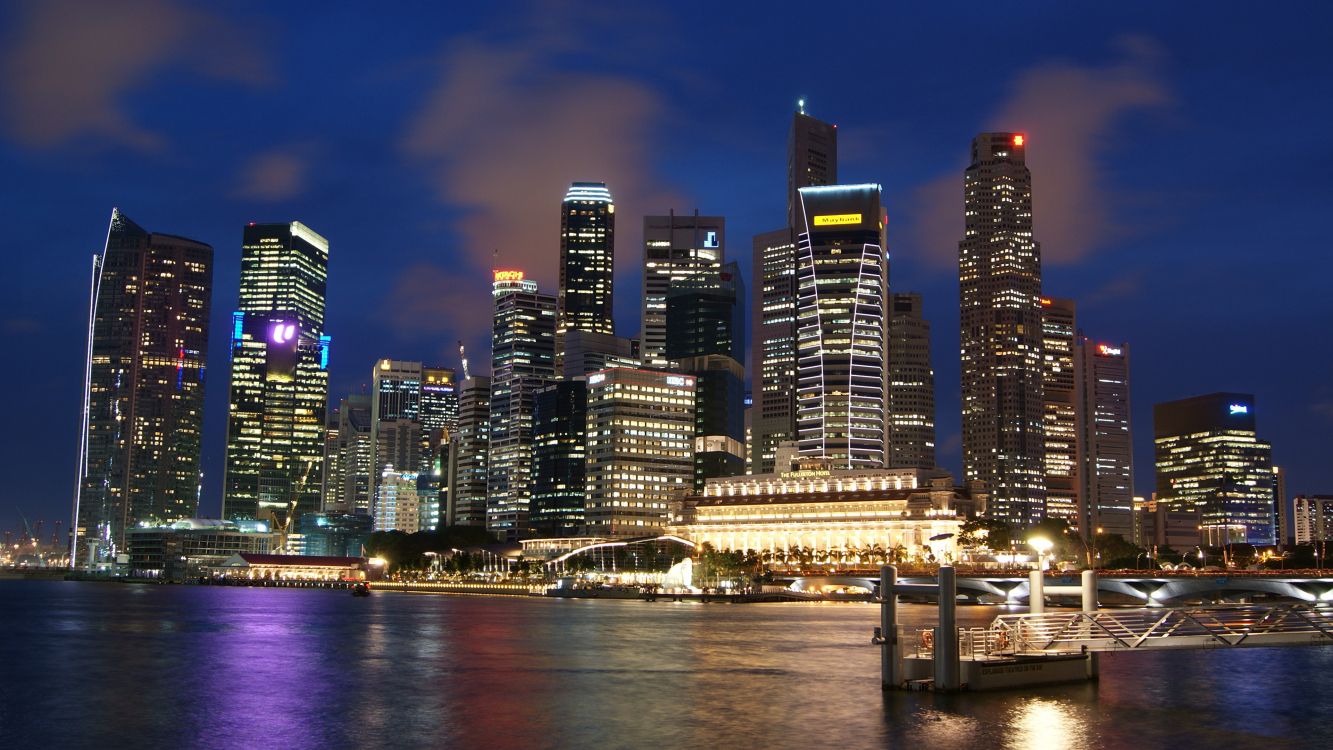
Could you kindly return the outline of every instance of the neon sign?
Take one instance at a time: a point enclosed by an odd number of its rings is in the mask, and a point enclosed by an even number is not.
[[[1249,413],[1249,406],[1245,404],[1234,403],[1229,405],[1229,415],[1240,415]]]
[[[270,340],[276,344],[284,344],[290,342],[296,337],[297,328],[296,324],[279,322],[272,326],[270,333]]]
[[[493,272],[494,282],[509,281],[522,281],[524,278],[524,272],[519,270],[496,270]]]
[[[853,214],[819,215],[813,217],[813,226],[830,226],[851,225],[860,224],[862,221],[862,214],[857,213]]]
[[[1098,352],[1103,356],[1111,356],[1116,357],[1121,356],[1122,352],[1121,348],[1114,347],[1104,344],[1098,344]]]
[[[1013,138],[1013,145],[1019,147],[1023,146],[1025,141],[1025,137],[1020,134],[1016,134]]]

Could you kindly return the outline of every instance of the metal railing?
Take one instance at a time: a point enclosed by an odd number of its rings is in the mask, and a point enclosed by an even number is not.
[[[1007,655],[1048,654],[1139,649],[1198,648],[1319,644],[1333,644],[1333,605],[1321,604],[1290,603],[1273,605],[1228,605],[1173,609],[1140,609],[999,616],[992,624],[985,639],[985,653]]]

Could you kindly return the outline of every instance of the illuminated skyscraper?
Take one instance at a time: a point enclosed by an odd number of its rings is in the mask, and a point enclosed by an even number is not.
[[[883,468],[887,460],[888,290],[888,258],[885,248],[879,184],[803,187],[799,193],[806,224],[799,236],[797,251],[797,294],[796,379],[797,439],[801,455],[830,458],[833,467],[841,469]]]
[[[537,393],[535,403],[534,420],[532,498],[530,510],[530,525],[537,536],[573,536],[578,534],[583,524],[586,495],[586,443],[587,389],[586,378],[580,377],[550,384]]]
[[[803,100],[793,117],[788,144],[787,227],[757,235],[753,239],[753,269],[755,276],[752,315],[753,336],[751,370],[753,397],[749,462],[754,473],[773,472],[777,445],[796,437],[796,227],[802,224],[798,216],[800,188],[837,184],[837,127],[805,114]]]
[[[332,470],[326,472],[324,509],[325,513],[370,515],[371,510],[372,412],[370,395],[354,394],[342,399],[337,410],[337,443],[330,449],[336,453],[336,458],[330,457],[328,463]]]
[[[125,530],[143,521],[166,523],[195,516],[198,507],[200,451],[213,260],[212,246],[177,236],[148,232],[113,208],[104,252],[93,259],[78,488],[74,504],[72,565],[110,561],[126,551]]]
[[[378,498],[378,483],[388,466],[399,467],[399,473],[419,471],[421,467],[423,438],[420,414],[422,363],[418,362],[381,359],[375,365],[370,374],[371,382],[372,433],[370,442],[372,453],[371,474],[372,480],[371,495]]]
[[[959,242],[960,305],[962,372],[962,437],[965,480],[982,482],[990,493],[987,515],[1023,528],[1041,520],[1045,514],[1044,407],[1042,387],[1042,337],[1040,245],[1033,239],[1032,224],[1031,174],[1025,164],[1025,137],[1016,133],[982,133],[972,141],[970,166],[965,171],[965,237]]]
[[[1214,546],[1232,543],[1274,544],[1272,451],[1269,443],[1256,438],[1255,400],[1252,394],[1218,393],[1154,405],[1154,423],[1156,466],[1156,499],[1175,510],[1200,512],[1202,542]]]
[[[889,344],[889,468],[935,469],[935,424],[934,379],[930,359],[929,323],[923,317],[922,295],[915,293],[892,293],[890,297]]]
[[[1042,373],[1044,406],[1043,419],[1046,498],[1045,515],[1063,520],[1085,532],[1087,515],[1079,512],[1079,499],[1083,482],[1080,476],[1079,410],[1081,406],[1077,397],[1077,378],[1074,357],[1076,331],[1076,306],[1073,300],[1042,297],[1040,301],[1042,320]]]
[[[222,515],[229,519],[251,519],[271,516],[280,523],[296,515],[319,510],[327,391],[329,337],[324,334],[325,295],[329,242],[299,222],[248,225],[243,232],[240,309],[235,313],[231,346],[231,387]]]
[[[643,309],[641,333],[641,357],[645,367],[664,368],[668,366],[667,345],[667,294],[671,285],[706,273],[715,273],[725,257],[725,218],[699,215],[697,211],[691,216],[677,216],[673,211],[665,216],[644,216],[644,254]]]
[[[563,335],[565,331],[575,329],[613,335],[612,304],[613,293],[615,206],[606,184],[599,182],[574,182],[565,195],[561,208],[561,233],[559,287],[557,297],[556,350],[563,355]]]
[[[442,515],[452,519],[452,525],[486,527],[489,435],[490,431],[490,409],[491,377],[474,375],[463,380],[460,387],[458,431],[450,446],[448,476],[449,491],[446,508]]]
[[[587,497],[584,515],[588,534],[596,536],[637,536],[659,531],[667,522],[669,500],[692,486],[694,470],[692,452],[694,429],[695,380],[692,376],[618,367],[587,376]]]
[[[527,533],[531,495],[533,416],[537,392],[554,380],[556,299],[539,292],[536,282],[524,279],[520,271],[495,271],[493,287],[494,312],[493,327],[490,408],[489,471],[487,487],[487,529],[502,539],[512,541]]]
[[[1133,520],[1133,467],[1129,359],[1129,347],[1124,342],[1116,345],[1094,342],[1080,336],[1073,352],[1077,382],[1078,444],[1078,528],[1083,532],[1119,534],[1128,541],[1134,539]]]

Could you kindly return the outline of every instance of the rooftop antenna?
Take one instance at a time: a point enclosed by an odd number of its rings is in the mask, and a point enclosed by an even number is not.
[[[798,112],[803,115],[805,114],[805,102],[804,98],[800,98],[802,99],[798,99]]]

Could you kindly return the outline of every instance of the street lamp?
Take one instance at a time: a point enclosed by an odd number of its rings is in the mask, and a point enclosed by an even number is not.
[[[1038,552],[1037,570],[1045,570],[1045,554],[1052,549],[1053,545],[1052,541],[1044,537],[1034,537],[1028,540],[1028,545]]]

